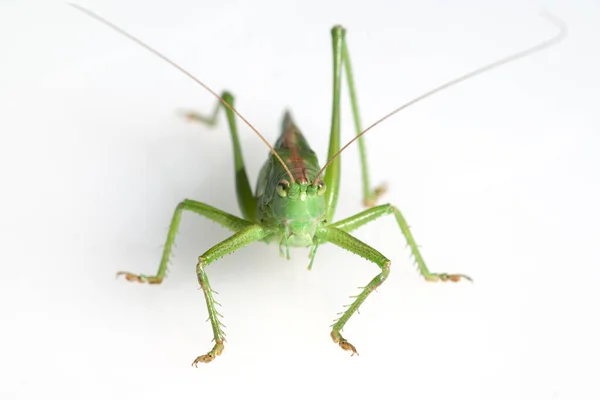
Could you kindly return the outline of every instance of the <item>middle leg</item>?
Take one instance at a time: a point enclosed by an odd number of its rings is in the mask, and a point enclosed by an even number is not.
[[[466,275],[462,274],[434,273],[430,272],[426,265],[424,260],[419,250],[415,240],[404,217],[398,209],[390,204],[386,204],[373,207],[350,217],[330,225],[345,232],[350,232],[368,223],[386,215],[393,214],[401,231],[405,238],[421,274],[426,280],[431,282],[442,281],[451,281],[456,282],[462,279],[472,281],[472,279]]]
[[[157,273],[153,275],[134,274],[130,272],[122,271],[118,272],[117,276],[123,275],[128,281],[153,284],[161,284],[167,271],[167,268],[175,238],[181,219],[183,210],[191,211],[218,223],[226,228],[236,232],[253,225],[252,223],[201,202],[186,199],[178,204],[173,214],[159,267]]]

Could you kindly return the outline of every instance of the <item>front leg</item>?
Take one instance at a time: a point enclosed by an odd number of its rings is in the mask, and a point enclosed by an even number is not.
[[[462,274],[434,273],[430,272],[425,263],[407,223],[400,211],[395,207],[390,204],[384,204],[366,210],[355,215],[333,224],[331,226],[346,232],[350,232],[360,227],[385,215],[394,214],[399,227],[407,242],[421,275],[429,282],[444,281],[449,281],[456,282],[462,279],[472,281],[472,279],[466,275]]]
[[[223,326],[219,319],[220,314],[216,309],[217,302],[214,299],[214,292],[211,287],[205,271],[206,267],[216,260],[237,250],[247,245],[262,239],[270,233],[264,229],[259,225],[251,225],[214,246],[199,257],[196,269],[198,281],[203,291],[213,332],[215,345],[208,353],[198,357],[193,361],[192,366],[197,366],[198,363],[209,363],[222,353],[224,347],[225,335],[222,328]]]
[[[341,335],[341,331],[347,322],[369,295],[386,280],[389,274],[391,262],[378,251],[344,231],[331,226],[322,229],[317,235],[319,241],[333,243],[362,257],[378,265],[381,269],[381,273],[374,278],[364,287],[362,291],[348,307],[348,308],[332,326],[331,336],[334,342],[339,344],[342,349],[352,352],[352,355],[358,354],[357,349]]]

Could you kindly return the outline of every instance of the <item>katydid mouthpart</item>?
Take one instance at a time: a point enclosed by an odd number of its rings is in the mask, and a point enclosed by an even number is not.
[[[434,273],[429,270],[404,217],[398,208],[390,204],[374,205],[385,190],[383,186],[371,189],[363,135],[374,127],[404,109],[447,88],[502,65],[532,54],[556,44],[567,36],[565,23],[544,12],[543,15],[559,29],[557,35],[534,46],[499,60],[438,86],[395,109],[366,128],[362,129],[353,77],[344,28],[338,25],[331,29],[333,45],[333,106],[327,162],[321,167],[314,152],[288,112],[284,115],[281,134],[275,144],[271,145],[261,133],[235,109],[233,96],[228,92],[218,94],[186,70],[146,44],[108,21],[81,6],[70,5],[115,30],[173,66],[212,94],[218,101],[214,112],[208,117],[192,112],[186,114],[188,119],[215,126],[220,108],[225,109],[233,145],[236,195],[243,219],[201,202],[185,199],[178,204],[172,217],[160,265],[155,275],[144,275],[118,271],[117,276],[123,275],[128,281],[158,284],[163,281],[179,224],[184,210],[199,214],[233,231],[233,235],[210,248],[198,258],[196,269],[198,281],[204,294],[215,343],[211,350],[195,359],[191,365],[212,362],[224,349],[225,336],[214,296],[205,268],[218,259],[252,243],[260,241],[278,244],[280,253],[289,258],[289,247],[308,247],[311,269],[319,245],[331,243],[351,252],[377,265],[381,271],[362,290],[331,327],[331,338],[343,349],[358,355],[356,348],[341,335],[342,329],[368,296],[386,280],[390,271],[390,260],[374,248],[353,236],[351,232],[383,216],[392,215],[406,241],[420,274],[429,282],[471,280],[468,276],[462,274]],[[354,141],[358,141],[362,174],[363,202],[367,209],[339,222],[332,222],[338,199],[341,167],[340,154]],[[259,174],[256,188],[253,193],[246,172],[236,124],[236,116],[252,129],[269,148],[270,154]],[[355,137],[341,148],[340,137],[340,98],[343,70],[345,71],[356,131]]]

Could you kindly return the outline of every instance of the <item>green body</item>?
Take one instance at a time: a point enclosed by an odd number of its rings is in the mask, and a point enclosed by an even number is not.
[[[320,169],[317,156],[295,124],[290,114],[286,113],[283,120],[281,135],[273,147],[283,160],[294,177],[295,183],[290,185],[283,197],[278,192],[278,186],[282,181],[289,182],[288,174],[275,156],[270,154],[259,174],[255,195],[257,202],[257,212],[255,222],[276,232],[263,239],[267,242],[277,240],[282,248],[288,250],[288,246],[301,247],[313,246],[316,241],[315,235],[318,229],[325,224],[326,214],[325,198],[313,182]]]

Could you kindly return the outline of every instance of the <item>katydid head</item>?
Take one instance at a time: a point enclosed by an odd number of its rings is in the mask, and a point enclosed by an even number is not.
[[[290,245],[306,246],[312,244],[314,234],[317,227],[324,220],[326,207],[324,194],[326,190],[325,183],[321,180],[315,180],[310,183],[297,181],[291,184],[287,179],[281,179],[275,188],[275,193],[272,199],[272,210],[276,219],[280,221],[288,239]]]

